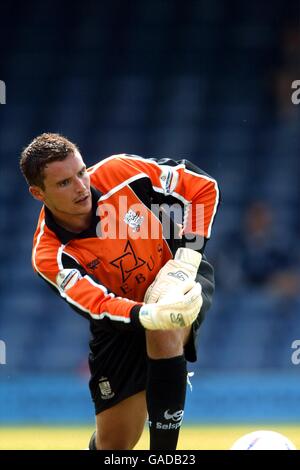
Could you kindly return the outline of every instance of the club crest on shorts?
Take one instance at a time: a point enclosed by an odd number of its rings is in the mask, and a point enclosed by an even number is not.
[[[110,399],[114,397],[115,393],[113,392],[112,391],[110,383],[107,377],[101,377],[99,381],[99,387],[102,399]]]

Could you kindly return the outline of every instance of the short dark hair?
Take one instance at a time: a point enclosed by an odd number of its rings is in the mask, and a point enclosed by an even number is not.
[[[35,185],[45,190],[44,181],[44,168],[51,162],[64,160],[69,154],[79,150],[77,146],[62,135],[54,133],[43,133],[34,139],[22,152],[20,160],[20,168],[27,182],[30,186]]]

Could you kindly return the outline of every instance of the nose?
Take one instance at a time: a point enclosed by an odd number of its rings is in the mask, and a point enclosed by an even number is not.
[[[80,193],[84,190],[86,189],[86,188],[82,180],[83,179],[81,179],[77,177],[75,181],[75,186],[76,192]]]

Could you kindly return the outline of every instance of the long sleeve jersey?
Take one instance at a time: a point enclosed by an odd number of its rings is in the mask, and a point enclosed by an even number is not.
[[[94,321],[113,322],[115,327],[128,329],[142,328],[137,317],[147,288],[154,280],[158,272],[173,255],[178,247],[182,246],[184,238],[178,236],[177,222],[181,222],[184,234],[193,234],[203,239],[202,251],[206,240],[210,238],[212,226],[219,202],[219,189],[215,180],[186,160],[176,161],[168,159],[146,159],[133,155],[122,154],[109,157],[88,169],[90,175],[93,213],[91,227],[79,234],[69,232],[58,225],[47,207],[42,207],[33,241],[32,262],[34,270],[74,309],[83,316]]]

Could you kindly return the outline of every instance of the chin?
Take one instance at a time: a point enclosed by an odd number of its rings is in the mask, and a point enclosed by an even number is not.
[[[92,203],[90,202],[87,204],[77,208],[76,213],[77,213],[81,215],[85,215],[90,213],[92,209]]]

